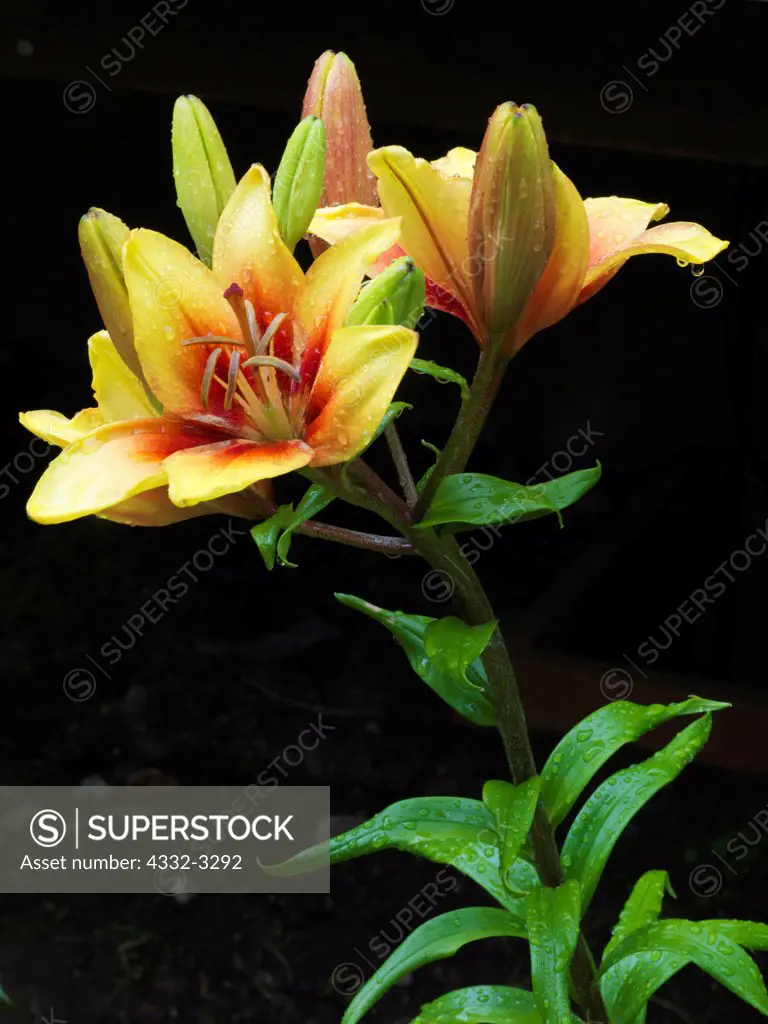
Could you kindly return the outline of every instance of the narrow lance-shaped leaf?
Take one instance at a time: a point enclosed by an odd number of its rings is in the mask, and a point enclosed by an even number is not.
[[[342,1024],[356,1024],[399,979],[426,964],[452,956],[466,944],[483,938],[504,937],[524,937],[519,922],[504,910],[492,908],[467,908],[438,916],[422,924],[403,941],[379,969],[363,986],[350,1003],[342,1019]]]
[[[519,785],[493,780],[486,783],[483,789],[483,801],[494,817],[499,837],[501,857],[501,876],[504,884],[508,889],[511,884],[513,865],[517,860],[530,831],[539,795],[541,781],[539,777],[534,777]]]
[[[282,566],[297,567],[287,559],[293,531],[328,505],[333,499],[333,494],[321,485],[312,485],[306,492],[296,508],[289,504],[280,506],[272,516],[252,528],[251,534],[258,547],[267,568],[272,571],[278,558]]]
[[[311,871],[329,858],[332,865],[387,849],[406,851],[439,863],[452,866],[478,883],[503,906],[522,921],[523,901],[505,892],[500,875],[499,838],[493,816],[482,802],[465,798],[439,797],[420,797],[397,802],[359,826],[331,839],[329,844],[321,844],[301,852],[284,863],[265,868],[269,874],[284,877]],[[526,861],[518,860],[510,869],[510,886],[516,893],[526,893],[539,884],[535,870]]]
[[[533,993],[522,989],[496,985],[480,985],[457,990],[447,994],[423,1006],[419,1014],[410,1024],[542,1024]]]
[[[463,400],[469,395],[469,385],[466,379],[462,375],[450,368],[438,364],[432,361],[415,358],[412,359],[409,367],[412,371],[430,376],[442,383],[453,383],[459,386]]]
[[[569,991],[569,966],[579,937],[580,905],[580,889],[577,881],[569,881],[556,888],[541,887],[530,893],[526,900],[528,929],[531,957],[532,985],[541,1020],[546,1024],[561,1024],[571,1018]]]
[[[589,799],[578,815],[569,831],[562,848],[561,861],[567,878],[577,880],[581,885],[584,910],[588,907],[609,856],[622,832],[637,811],[662,788],[678,776],[685,766],[693,760],[705,743],[711,730],[711,714],[706,714],[682,731],[665,747],[647,760],[617,773],[604,782]]]
[[[687,700],[669,705],[656,704],[645,706],[622,701],[598,709],[573,728],[559,742],[548,759],[542,771],[542,797],[553,825],[557,826],[567,815],[584,789],[610,757],[626,744],[634,741],[654,728],[678,716],[693,715],[727,708],[729,704],[692,697]]]
[[[713,926],[716,922],[697,923],[684,920],[669,919],[652,923],[630,933],[604,961],[600,972],[604,974],[625,958],[640,953],[655,954],[660,962],[665,952],[686,958],[764,1015],[768,1017],[768,993],[757,966],[750,956],[733,940]],[[640,1012],[647,998],[646,992],[625,986],[624,1001],[620,1008],[621,1020],[632,1020]]]
[[[466,667],[463,673],[455,673],[447,667],[449,656],[444,653],[436,661],[427,654],[427,634],[430,627],[438,621],[432,617],[416,615],[382,609],[355,596],[336,593],[336,597],[342,604],[359,611],[385,626],[401,645],[413,669],[420,678],[457,712],[476,724],[489,726],[496,724],[496,717],[487,692],[487,677],[479,656]],[[470,627],[463,623],[465,631],[475,628],[481,631],[472,636],[482,639],[486,627]],[[463,637],[467,634],[457,630],[456,637]]]
[[[465,473],[448,476],[441,482],[423,519],[417,525],[419,529],[445,524],[466,525],[514,524],[552,514],[560,516],[560,511],[574,504],[597,483],[601,475],[600,463],[593,468],[575,471],[562,477],[531,486],[519,484],[484,474]]]
[[[653,993],[688,962],[686,957],[667,952],[653,955],[646,952],[625,958],[616,964],[601,979],[601,992],[611,1019],[629,1024],[645,1024],[646,1012],[645,1006],[634,1016],[626,1018],[627,987],[635,992],[647,992],[646,1004]],[[626,902],[603,955],[604,960],[632,932],[657,920],[660,916],[664,894],[668,892],[673,895],[669,875],[664,871],[648,871],[638,880]]]

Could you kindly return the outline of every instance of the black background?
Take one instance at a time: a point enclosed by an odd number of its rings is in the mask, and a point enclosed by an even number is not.
[[[671,258],[634,259],[599,296],[529,344],[513,362],[473,467],[523,481],[538,472],[574,433],[591,426],[597,443],[573,468],[602,461],[604,480],[566,516],[563,531],[548,520],[509,529],[477,563],[515,648],[540,758],[564,729],[602,702],[601,677],[634,651],[766,518],[766,260],[761,230],[768,235],[764,62],[768,3],[728,0],[690,35],[674,26],[697,24],[681,5],[504,5],[468,0],[420,0],[348,9],[336,4],[265,7],[191,1],[135,44],[145,5],[27,3],[6,8],[2,63],[3,215],[6,277],[2,321],[4,499],[0,502],[4,629],[0,652],[5,700],[0,745],[3,781],[76,783],[95,776],[113,784],[162,776],[184,783],[251,783],[319,713],[334,731],[285,781],[330,785],[342,828],[399,798],[428,792],[477,796],[483,779],[504,776],[503,756],[487,735],[459,721],[410,674],[400,652],[377,627],[335,604],[333,591],[355,592],[382,605],[438,615],[448,610],[425,597],[422,566],[296,540],[297,569],[267,573],[247,536],[112,665],[95,668],[96,693],[82,704],[67,699],[62,680],[98,652],[223,524],[207,518],[159,531],[128,529],[93,519],[45,529],[25,520],[24,504],[43,463],[29,469],[29,438],[15,421],[19,409],[51,408],[70,413],[90,403],[85,340],[100,324],[77,251],[77,220],[92,204],[187,241],[171,178],[170,115],[176,94],[196,92],[214,112],[238,176],[256,159],[273,171],[296,119],[312,62],[327,46],[349,51],[362,77],[376,144],[398,142],[432,159],[458,143],[476,148],[493,107],[505,99],[534,102],[544,117],[554,157],[585,195],[622,195],[669,203],[672,219],[697,220],[748,256],[746,263],[721,256],[701,284]],[[9,1017],[32,1022],[50,1011],[70,1021],[337,1021],[346,1002],[330,981],[339,962],[357,962],[400,910],[436,874],[435,866],[392,853],[336,868],[332,897],[197,898],[183,905],[160,897],[3,899],[0,978],[17,1005]],[[764,681],[766,566],[759,558],[643,675],[632,668],[635,700],[675,700],[691,692],[732,698],[703,760],[632,823],[611,861],[587,926],[595,947],[603,941],[634,879],[651,866],[670,869],[680,899],[669,915],[766,917],[766,854],[749,822],[767,804]],[[406,1024],[424,1001],[460,984],[526,979],[522,949],[491,941],[422,971],[388,995],[370,1019]],[[650,1021],[753,1020],[758,1015],[690,970],[664,988]],[[401,393],[417,407],[399,421],[419,471],[430,463],[420,439],[441,444],[458,397],[425,377],[410,377]],[[472,373],[475,343],[458,323],[442,316],[424,332],[419,354]],[[723,873],[723,890],[704,900],[688,884],[693,867],[714,861]],[[749,858],[724,866],[713,855],[741,831],[754,840]],[[471,884],[463,881],[440,910],[479,900]],[[342,509],[335,521],[365,525]]]

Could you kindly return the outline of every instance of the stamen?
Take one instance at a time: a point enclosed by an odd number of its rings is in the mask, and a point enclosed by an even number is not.
[[[209,398],[210,390],[217,362],[222,350],[220,347],[212,351],[208,357],[202,379],[201,388],[201,397],[203,406],[206,412],[209,411]]]
[[[265,355],[255,355],[244,361],[242,367],[253,366],[265,366],[272,367],[287,374],[297,381],[301,380],[299,371],[291,364],[277,357]]]
[[[223,293],[224,297],[230,305],[238,321],[243,337],[245,346],[251,354],[255,354],[258,338],[258,328],[254,332],[255,318],[248,311],[249,300],[244,300],[244,292],[238,284],[233,282]]]
[[[251,333],[256,344],[261,340],[261,333],[257,323],[254,307],[252,301],[246,298],[245,303],[246,312]]]
[[[241,355],[238,351],[234,350],[230,354],[229,369],[226,390],[224,400],[224,409],[228,411],[231,409],[236,388]]]
[[[257,347],[258,353],[264,353],[268,351],[270,343],[278,330],[285,319],[287,314],[284,311],[275,316],[267,328]]]
[[[209,344],[215,342],[225,343],[230,346],[246,346],[245,342],[236,340],[222,336],[210,335],[205,336],[197,336],[185,339],[181,342],[182,346],[198,344]]]

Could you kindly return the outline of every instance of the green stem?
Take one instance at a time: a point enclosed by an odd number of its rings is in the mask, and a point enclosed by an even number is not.
[[[488,677],[490,693],[513,780],[518,784],[537,774],[535,760],[529,739],[524,710],[515,674],[504,639],[497,627],[483,655],[483,663]],[[486,624],[496,617],[481,583],[453,537],[441,538],[432,530],[419,530],[407,527],[404,534],[433,568],[447,575],[452,580],[454,601],[464,620],[472,625]],[[585,938],[581,933],[571,965],[571,978],[577,1001],[592,1022],[608,1022],[608,1016],[600,993],[594,960]],[[537,805],[531,832],[531,841],[535,865],[542,883],[549,887],[557,887],[565,881],[553,828],[542,802]]]
[[[463,403],[449,438],[412,512],[413,521],[418,521],[422,518],[440,483],[446,476],[463,471],[479,437],[501,383],[506,366],[506,359],[499,354],[497,345],[489,344],[482,349],[476,372],[467,398]]]
[[[399,435],[396,425],[393,423],[385,428],[385,436],[398,476],[402,491],[409,506],[414,506],[418,500],[418,494],[415,483],[402,442]]]

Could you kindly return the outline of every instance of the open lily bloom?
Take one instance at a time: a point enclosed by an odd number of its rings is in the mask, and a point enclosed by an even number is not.
[[[309,231],[327,241],[336,241],[364,223],[395,216],[402,217],[401,242],[373,267],[374,273],[405,250],[428,277],[427,303],[464,319],[482,345],[486,340],[486,329],[475,303],[472,282],[477,256],[469,253],[468,222],[476,153],[459,147],[433,163],[416,157],[400,146],[391,146],[373,151],[367,160],[377,179],[381,207],[350,204],[318,210]],[[573,183],[553,164],[556,207],[554,246],[545,268],[519,320],[505,338],[505,349],[513,354],[536,332],[559,321],[574,307],[597,293],[630,257],[643,253],[667,253],[686,263],[701,264],[715,257],[727,244],[696,223],[677,222],[648,228],[668,213],[668,206],[615,197],[582,200]]]
[[[132,231],[123,249],[123,265],[132,315],[135,348],[147,386],[163,411],[160,415],[120,358],[105,359],[95,383],[99,407],[69,421],[47,412],[23,414],[22,421],[35,432],[67,445],[42,476],[27,506],[30,517],[42,523],[58,523],[94,513],[129,521],[138,498],[161,494],[169,515],[201,508],[201,503],[217,502],[291,470],[332,465],[352,458],[370,442],[414,353],[416,333],[402,327],[342,327],[369,263],[398,240],[399,220],[388,219],[371,222],[317,259],[306,276],[280,237],[271,202],[269,176],[256,165],[244,176],[221,215],[213,246],[213,269],[209,269],[179,244],[151,230]]]

